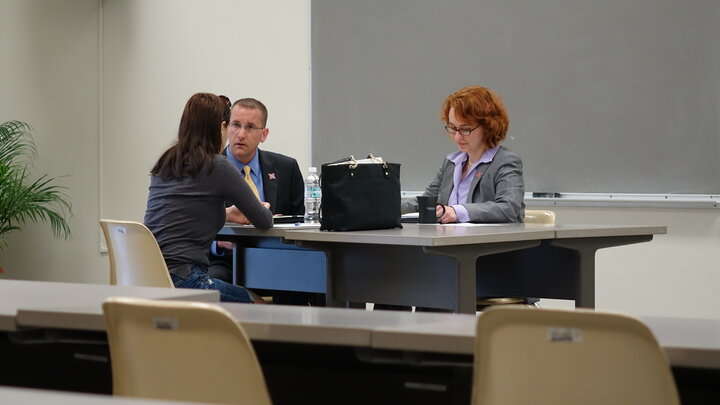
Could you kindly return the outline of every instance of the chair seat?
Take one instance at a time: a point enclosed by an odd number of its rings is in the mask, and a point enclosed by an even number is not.
[[[476,302],[476,311],[482,311],[488,307],[506,305],[521,305],[526,303],[525,298],[519,297],[485,297],[481,298],[478,298]]]

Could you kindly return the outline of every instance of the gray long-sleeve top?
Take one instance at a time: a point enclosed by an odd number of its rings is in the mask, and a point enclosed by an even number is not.
[[[151,176],[147,206],[144,223],[152,232],[157,240],[170,272],[178,277],[185,278],[193,265],[199,265],[205,268],[209,266],[208,255],[210,245],[225,222],[225,202],[235,205],[256,228],[269,228],[273,226],[272,212],[261,205],[240,173],[224,156],[216,155],[213,170],[209,171],[207,167],[194,177],[185,176],[182,180],[164,180],[157,176]]]

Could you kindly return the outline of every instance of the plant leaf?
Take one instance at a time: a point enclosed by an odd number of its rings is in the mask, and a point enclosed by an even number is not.
[[[55,185],[56,178],[45,174],[33,181],[29,181],[30,175],[28,167],[37,156],[37,151],[30,132],[32,128],[29,124],[18,121],[8,121],[0,125],[0,250],[7,245],[7,234],[12,231],[21,229],[22,225],[28,222],[49,222],[54,236],[68,238],[70,234],[70,229],[66,219],[72,217],[72,207],[68,196],[64,193],[65,187]]]

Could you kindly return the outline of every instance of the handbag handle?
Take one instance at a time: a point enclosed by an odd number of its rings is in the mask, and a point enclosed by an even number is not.
[[[387,163],[380,157],[374,157],[371,152],[366,158],[376,163],[382,163],[383,167],[383,173],[385,178],[389,178],[389,168]],[[354,177],[354,169],[356,169],[359,163],[355,159],[351,154],[350,158],[353,163],[348,166],[350,178],[353,179]]]
[[[387,164],[382,157],[374,157],[372,153],[370,153],[369,155],[368,153],[367,159],[369,159],[375,162],[384,164],[383,165],[384,169],[387,169]]]
[[[353,155],[327,164],[332,166],[339,165],[347,165],[351,169],[355,169],[360,164],[370,163],[365,160],[369,160],[373,163],[381,163],[386,171],[388,167],[387,164],[382,157],[375,157],[371,152],[366,159],[359,161]]]

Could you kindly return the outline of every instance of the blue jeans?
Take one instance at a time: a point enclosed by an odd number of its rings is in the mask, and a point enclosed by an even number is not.
[[[231,302],[252,303],[253,301],[249,293],[245,288],[213,278],[209,278],[205,269],[198,265],[195,265],[190,268],[187,278],[183,279],[171,273],[171,278],[176,288],[189,288],[215,290],[220,291],[220,298],[222,302]]]

